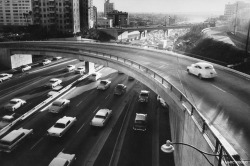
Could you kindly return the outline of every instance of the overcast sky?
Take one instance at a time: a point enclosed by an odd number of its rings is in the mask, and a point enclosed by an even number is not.
[[[225,5],[229,2],[235,2],[235,0],[110,0],[110,2],[113,2],[116,10],[127,12],[146,12],[150,13],[153,12],[162,13],[183,12],[207,12],[211,13],[215,12],[215,14],[223,14]],[[93,0],[93,5],[97,7],[98,11],[104,11],[104,1],[106,0]],[[245,1],[249,1],[250,3],[250,0],[243,0]]]

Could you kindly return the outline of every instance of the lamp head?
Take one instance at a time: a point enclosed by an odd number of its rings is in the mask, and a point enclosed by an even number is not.
[[[161,147],[161,150],[165,153],[172,153],[174,151],[174,147],[172,146],[171,141],[167,140],[165,145],[164,143]]]

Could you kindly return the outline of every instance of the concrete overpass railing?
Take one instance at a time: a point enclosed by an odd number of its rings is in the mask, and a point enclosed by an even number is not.
[[[140,82],[144,83],[161,96],[170,106],[170,120],[172,141],[177,142],[183,142],[191,144],[201,149],[217,155],[209,158],[210,161],[216,165],[244,166],[244,163],[240,160],[240,156],[218,131],[211,125],[207,121],[198,110],[186,96],[172,84],[169,82],[156,72],[136,62],[124,58],[109,54],[107,54],[90,50],[75,48],[62,48],[64,47],[56,48],[45,48],[41,49],[37,48],[20,48],[10,49],[11,54],[17,52],[19,53],[36,52],[36,54],[49,52],[62,53],[66,55],[72,54],[75,57],[86,56],[86,60],[90,60],[99,59],[99,62],[104,61],[103,64],[110,67],[116,63],[124,67],[123,69],[133,70],[141,75],[145,76],[145,80],[138,76]],[[175,151],[175,161],[176,165],[181,166],[208,165],[207,161],[202,157],[205,157],[185,148],[178,147]],[[147,83],[151,81],[151,84]]]

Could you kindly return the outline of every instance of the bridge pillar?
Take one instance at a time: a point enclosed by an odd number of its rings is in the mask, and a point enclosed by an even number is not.
[[[85,62],[85,73],[91,73],[95,72],[95,70],[94,63],[86,61]]]
[[[139,40],[146,38],[147,38],[147,31],[146,30],[144,31],[140,31],[139,30],[140,34]]]
[[[168,29],[164,30],[163,31],[164,38],[165,40],[168,36]]]
[[[10,69],[16,68],[21,66],[22,65],[28,64],[32,63],[32,55],[28,54],[17,54],[11,55],[10,50],[6,48],[1,48],[0,51],[0,65],[1,65]]]

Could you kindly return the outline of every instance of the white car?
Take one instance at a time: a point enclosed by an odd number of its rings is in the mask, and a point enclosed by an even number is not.
[[[20,67],[20,71],[23,72],[27,71],[31,69],[31,66],[27,65],[23,65]]]
[[[60,93],[56,91],[51,91],[49,92],[48,92],[47,96],[49,97],[58,95]]]
[[[56,78],[52,78],[52,80],[51,78],[49,82],[46,86],[51,88],[52,88],[52,89],[61,84],[62,82],[62,80]]]
[[[106,109],[100,109],[96,114],[92,120],[91,119],[90,125],[100,127],[104,127],[112,115],[112,110]]]
[[[70,103],[70,100],[64,99],[60,99],[55,101],[54,101],[50,107],[49,108],[49,112],[53,113],[57,113],[61,112],[64,108],[68,107]]]
[[[69,130],[76,121],[76,117],[70,117],[64,116],[64,117],[58,120],[52,127],[48,129],[48,135],[52,136],[61,137]]]
[[[101,75],[103,74],[99,73],[93,73],[89,76],[89,80],[92,81],[96,81],[101,78]]]
[[[141,91],[139,95],[139,100],[137,101],[142,102],[143,102],[147,103],[149,100],[149,91],[145,90],[141,90]]]
[[[41,63],[41,65],[46,65],[52,62],[50,61],[52,60],[46,59],[44,59]]]
[[[6,80],[8,80],[14,75],[12,74],[3,73],[1,74],[0,75],[0,83]]]
[[[2,138],[0,140],[0,151],[8,152],[8,153],[14,150],[14,148],[16,148],[21,142],[22,141],[26,138],[33,133],[33,129],[29,129],[19,128],[18,130],[14,130],[12,131],[8,134]]]
[[[68,154],[61,152],[51,161],[52,162],[48,165],[51,166],[68,166],[72,165],[73,161],[76,160],[75,154]]]
[[[59,60],[63,58],[59,56],[57,57],[53,57],[52,60],[56,60],[54,61]]]
[[[75,69],[75,65],[69,65],[66,67],[66,71],[71,72],[69,71],[74,71]]]
[[[111,81],[107,80],[101,80],[99,85],[97,87],[98,90],[105,90],[110,87],[111,83]]]
[[[138,130],[145,131],[147,127],[147,114],[137,113],[136,114],[136,115],[133,127],[134,130]]]
[[[0,121],[0,129],[4,128],[6,126],[11,123],[14,119],[14,116],[10,115],[6,115],[2,117]]]
[[[4,107],[4,109],[10,111],[14,111],[23,105],[26,104],[26,101],[21,99],[15,98],[13,99],[11,99],[8,104],[7,103]]]
[[[85,67],[81,66],[79,67],[75,70],[76,75],[77,74],[84,74],[85,70]]]
[[[199,63],[191,64],[193,65],[187,67],[187,70],[188,74],[192,74],[197,76],[200,78],[198,79],[209,78],[213,78],[217,76],[217,74],[213,66],[213,65],[210,64],[206,62],[197,62]]]
[[[159,104],[160,103],[162,107],[167,108],[168,108],[168,104],[163,100],[165,99],[162,99],[158,94],[157,99],[158,102],[159,100]]]

